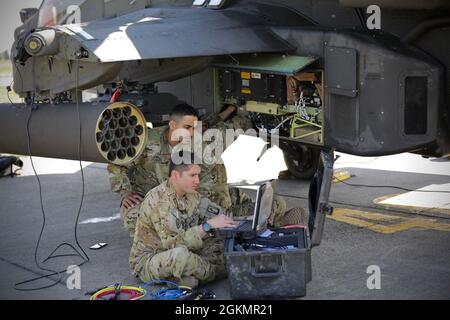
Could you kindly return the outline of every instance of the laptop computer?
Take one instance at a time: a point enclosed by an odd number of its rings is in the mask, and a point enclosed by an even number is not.
[[[311,246],[316,246],[320,244],[322,237],[326,215],[330,215],[334,208],[328,204],[333,175],[334,153],[332,150],[322,150],[320,153],[319,161],[317,170],[309,186],[308,200],[309,214],[308,226],[309,238]],[[252,220],[242,221],[236,228],[229,228],[215,229],[216,236],[220,238],[232,238],[237,237],[245,239],[252,239],[258,236],[265,231],[271,211],[274,190],[275,180],[271,180],[251,185],[239,185],[243,188],[256,188],[257,193],[253,218]],[[232,186],[239,186],[237,183]]]
[[[239,224],[235,227],[231,228],[222,228],[214,229],[215,236],[219,238],[234,238],[236,237],[246,239],[250,239],[254,238],[266,230],[268,220],[271,213],[274,192],[275,180],[265,181],[256,183],[252,185],[238,185],[242,188],[249,189],[256,189],[256,197],[252,220],[236,220]]]

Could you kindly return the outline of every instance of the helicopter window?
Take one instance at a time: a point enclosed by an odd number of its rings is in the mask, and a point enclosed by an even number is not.
[[[81,23],[81,12],[80,8],[86,0],[44,0],[41,5],[39,10],[39,14],[38,27],[45,27],[63,24]]]

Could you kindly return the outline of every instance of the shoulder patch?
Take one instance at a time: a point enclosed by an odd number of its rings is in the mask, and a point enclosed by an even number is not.
[[[209,205],[211,206],[208,206],[206,211],[211,214],[218,215],[220,213],[220,209],[217,207],[213,206]]]

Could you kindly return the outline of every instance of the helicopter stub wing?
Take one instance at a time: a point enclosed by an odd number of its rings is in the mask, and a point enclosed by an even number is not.
[[[89,23],[59,26],[60,30],[73,37],[87,50],[94,54],[100,62],[112,62],[136,60],[188,57],[246,53],[257,52],[279,52],[290,51],[294,48],[272,32],[267,22],[258,15],[236,10],[213,10],[193,8],[151,8],[138,11],[111,19],[93,21]]]

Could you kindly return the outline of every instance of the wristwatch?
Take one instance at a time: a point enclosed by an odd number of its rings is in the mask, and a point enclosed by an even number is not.
[[[204,232],[211,236],[213,235],[213,234],[211,225],[208,223],[206,222],[202,224],[202,228]]]

